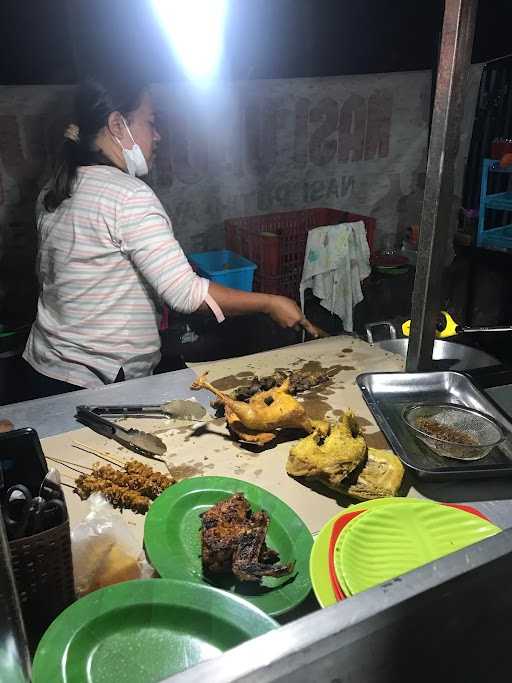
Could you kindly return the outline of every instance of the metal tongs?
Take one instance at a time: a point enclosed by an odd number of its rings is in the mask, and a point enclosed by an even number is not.
[[[75,418],[79,421],[103,436],[114,439],[127,448],[143,454],[150,457],[160,457],[164,455],[166,451],[166,446],[162,440],[155,435],[135,429],[126,429],[115,423],[102,417],[85,406],[77,406]]]
[[[134,450],[150,457],[162,457],[166,452],[166,445],[158,436],[141,430],[132,428],[126,429],[115,422],[104,417],[104,415],[123,417],[165,418],[179,421],[194,422],[204,422],[208,412],[202,405],[195,401],[173,400],[160,405],[146,405],[142,404],[128,405],[94,406],[76,406],[76,418],[81,422],[103,436],[114,439],[129,449]]]
[[[161,418],[182,421],[204,421],[207,416],[207,411],[201,404],[194,400],[184,400],[179,399],[169,401],[159,405],[138,404],[95,406],[83,406],[98,415],[112,415],[126,417]]]

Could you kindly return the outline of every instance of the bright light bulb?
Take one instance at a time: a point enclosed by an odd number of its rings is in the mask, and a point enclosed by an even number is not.
[[[186,74],[193,80],[207,82],[214,78],[220,65],[223,50],[224,34],[228,5],[228,0],[153,0],[154,9],[161,23],[169,37],[173,51],[183,67]]]

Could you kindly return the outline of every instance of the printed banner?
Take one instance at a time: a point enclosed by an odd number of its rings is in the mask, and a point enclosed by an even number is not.
[[[431,77],[428,71],[326,78],[252,81],[221,84],[211,91],[198,90],[185,83],[152,86],[161,125],[162,142],[149,180],[171,217],[176,235],[186,251],[201,251],[220,248],[224,245],[223,221],[227,218],[314,207],[338,208],[377,218],[377,246],[393,245],[408,225],[419,222],[426,169]],[[72,86],[4,86],[0,88],[0,306],[14,280],[21,299],[25,286],[23,268],[35,249],[34,204],[43,179],[50,150],[55,149],[71,119]],[[470,85],[464,110],[454,193],[459,196],[481,67],[472,67]]]

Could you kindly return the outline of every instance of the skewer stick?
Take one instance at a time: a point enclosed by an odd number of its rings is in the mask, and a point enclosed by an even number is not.
[[[115,456],[111,453],[107,451],[102,451],[89,446],[81,442],[73,441],[71,445],[76,448],[85,451],[98,457],[103,459],[108,462],[119,467],[123,467],[124,463],[121,461],[116,461]]]
[[[78,469],[78,467],[74,467],[69,464],[65,463],[67,462],[57,460],[57,459],[46,456],[47,458],[48,459],[59,464],[61,464],[66,467],[80,474],[84,474],[83,470]],[[88,469],[92,469],[90,468],[85,468]]]
[[[86,470],[93,471],[93,468],[82,464],[68,461],[62,459],[58,459],[50,456],[46,456],[47,459],[62,465],[70,466],[71,465],[82,468]]]

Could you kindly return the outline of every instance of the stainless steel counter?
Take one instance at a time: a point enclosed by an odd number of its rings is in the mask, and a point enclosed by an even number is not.
[[[211,396],[206,392],[191,392],[190,386],[196,374],[192,369],[187,369],[120,383],[95,390],[86,390],[5,406],[0,409],[0,416],[11,420],[17,428],[30,426],[37,430],[41,438],[83,428],[74,418],[76,404],[101,404],[130,402],[145,403],[159,403],[176,398],[194,397],[206,407],[210,406]],[[410,482],[419,495],[442,502],[463,502],[470,503],[479,509],[501,528],[512,528],[512,478],[494,479],[477,481],[445,482],[436,483],[422,482],[411,476]]]
[[[206,407],[210,405],[211,397],[209,393],[204,391],[192,392],[190,386],[196,374],[192,369],[185,369],[169,373],[128,381],[94,390],[86,390],[0,407],[0,416],[11,420],[17,428],[29,426],[35,428],[41,438],[83,428],[74,418],[76,404],[138,403],[159,403],[176,398],[194,397]],[[512,478],[494,479],[475,481],[449,482],[432,483],[420,481],[410,476],[411,484],[421,496],[442,502],[463,502],[470,503],[479,509],[501,528],[512,528]]]
[[[512,529],[324,609],[241,645],[210,661],[204,662],[165,681],[165,683],[324,683],[401,683],[407,681],[423,682],[484,683],[490,680],[506,681],[510,679],[509,648],[509,623],[512,610],[512,592],[509,588],[512,565]]]
[[[348,678],[336,676],[336,670],[344,666],[353,681],[376,682],[402,680],[388,670],[396,655],[397,637],[404,638],[404,651],[399,647],[401,658],[406,652],[405,661],[412,667],[407,651],[409,635],[414,642],[410,647],[419,647],[413,630],[421,627],[418,614],[429,624],[447,621],[451,638],[457,638],[456,630],[474,622],[473,606],[483,614],[488,614],[490,604],[503,613],[509,603],[507,590],[501,603],[497,597],[499,589],[488,582],[498,581],[506,569],[509,576],[512,565],[512,531],[419,569],[395,581],[382,585],[326,610],[318,611],[286,625],[282,629],[245,644],[218,658],[178,675],[177,680],[190,681],[206,680],[210,683],[236,681],[293,681],[298,683],[314,679],[340,683]],[[33,426],[42,438],[82,427],[74,418],[75,406],[79,404],[138,402],[159,403],[172,398],[194,396],[206,406],[210,405],[210,394],[189,391],[195,372],[188,369],[171,373],[130,381],[96,390],[88,390],[2,407],[1,416],[11,419],[17,427]],[[441,501],[470,502],[502,528],[512,527],[512,480],[504,479],[450,483],[411,482],[420,495]],[[363,654],[367,645],[376,655],[367,662]],[[456,619],[449,622],[455,609],[460,609]],[[409,634],[407,622],[415,625]],[[474,590],[482,590],[475,601]],[[491,649],[487,641],[483,648]],[[434,639],[431,628],[429,638]]]
[[[193,397],[206,407],[210,405],[211,397],[206,391],[190,391],[190,386],[197,375],[193,370],[186,369],[178,371],[131,380],[92,390],[87,389],[0,407],[0,416],[13,422],[16,428],[33,427],[42,438],[82,428],[81,424],[74,419],[75,407],[79,405],[137,403],[159,404],[172,399]]]

